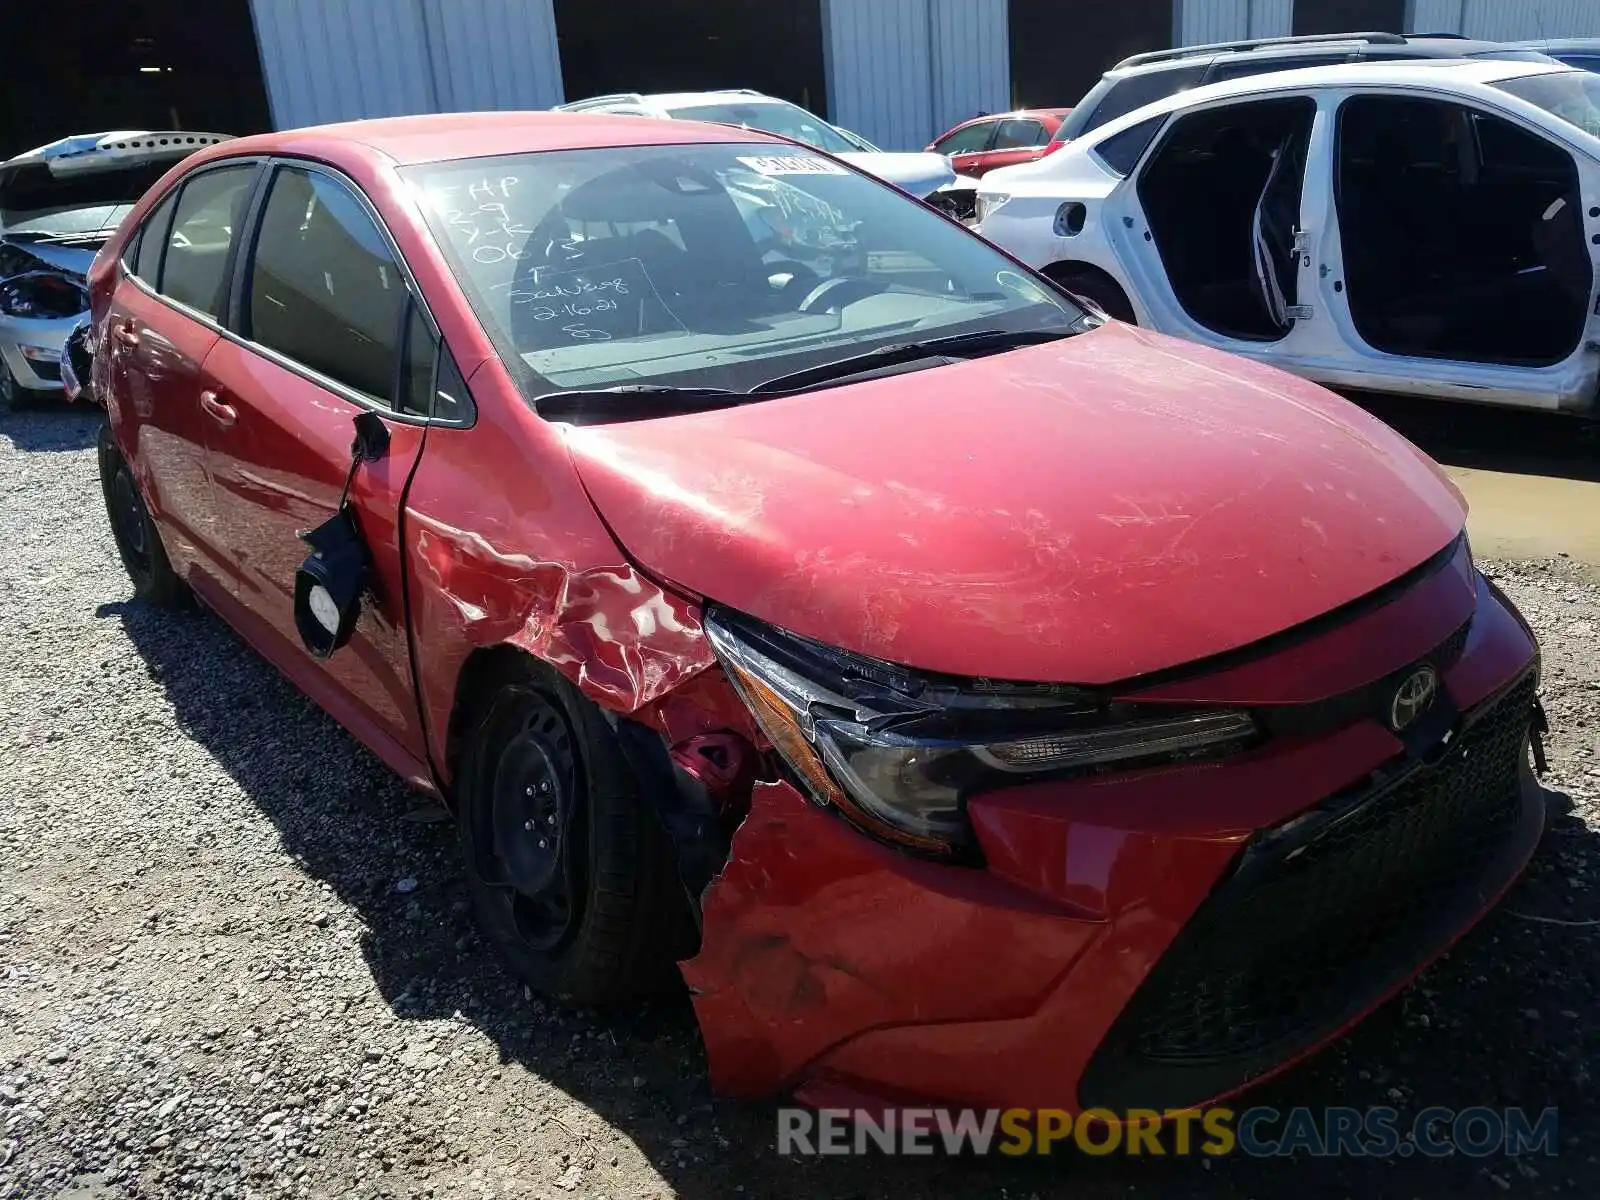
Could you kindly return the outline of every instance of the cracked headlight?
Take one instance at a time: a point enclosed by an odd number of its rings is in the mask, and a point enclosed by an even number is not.
[[[1035,778],[1141,766],[1233,752],[1254,741],[1259,731],[1250,714],[1240,711],[1115,703],[1091,690],[1063,685],[1005,683],[930,675],[823,645],[721,608],[706,617],[705,628],[719,659],[768,738],[814,801],[833,808],[866,832],[906,849],[946,858],[970,856],[975,848],[965,809],[968,796]]]

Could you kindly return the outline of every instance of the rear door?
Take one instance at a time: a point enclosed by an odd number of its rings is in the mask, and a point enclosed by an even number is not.
[[[102,337],[109,359],[106,378],[116,405],[118,437],[138,476],[147,501],[162,527],[165,547],[176,571],[209,600],[230,592],[227,553],[211,485],[201,407],[202,364],[220,337],[232,242],[261,166],[258,161],[208,165],[185,178],[154,208],[125,257]]]
[[[979,156],[978,175],[999,168],[1036,160],[1042,156],[1049,137],[1041,121],[1034,118],[1014,118],[1000,122],[988,149]]]
[[[423,745],[410,669],[399,526],[404,492],[423,445],[433,387],[438,335],[376,214],[351,182],[318,165],[279,160],[250,221],[254,231],[234,289],[234,336],[219,341],[206,362],[206,432],[244,632],[324,707],[404,775],[425,774]],[[390,436],[387,454],[357,471],[349,496],[358,526],[372,554],[370,590],[350,644],[325,660],[315,660],[304,650],[294,623],[293,593],[296,571],[309,550],[300,535],[335,516],[350,463],[354,417],[369,410],[381,415]]]

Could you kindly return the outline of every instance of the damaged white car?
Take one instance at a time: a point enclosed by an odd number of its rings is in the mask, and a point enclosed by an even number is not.
[[[0,401],[14,407],[62,393],[63,349],[69,335],[83,323],[88,307],[85,277],[94,256],[140,196],[176,162],[203,147],[225,140],[224,135],[192,132],[118,131],[69,136],[0,163]]]
[[[1342,64],[1239,79],[1172,96],[1108,123],[1043,160],[987,174],[978,194],[982,234],[1117,318],[1264,361],[1326,384],[1599,416],[1600,316],[1596,311],[1594,258],[1600,247],[1600,76],[1550,63],[1439,60]]]

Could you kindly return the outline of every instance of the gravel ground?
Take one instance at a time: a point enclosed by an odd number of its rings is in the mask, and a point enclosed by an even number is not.
[[[554,1011],[526,996],[500,969],[472,928],[450,829],[209,615],[164,615],[130,602],[98,499],[88,413],[0,414],[0,915],[0,1199],[197,1196],[514,1197],[747,1196],[1137,1195],[1345,1197],[1600,1194],[1600,1140],[1589,1064],[1600,1049],[1595,927],[1600,918],[1600,741],[1600,589],[1566,559],[1491,566],[1543,635],[1551,725],[1550,829],[1528,878],[1444,961],[1346,1040],[1252,1097],[1270,1105],[1559,1105],[1562,1149],[1557,1158],[1221,1161],[1058,1158],[1054,1161],[792,1160],[775,1155],[773,1107],[712,1099],[687,1003],[624,1017]]]

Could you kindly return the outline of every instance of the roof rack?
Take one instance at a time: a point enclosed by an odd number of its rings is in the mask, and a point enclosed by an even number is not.
[[[724,89],[713,89],[713,94],[732,94],[765,97],[766,94],[754,89],[748,88],[728,88]]]
[[[557,111],[575,111],[604,104],[620,102],[636,104],[644,103],[644,97],[638,93],[615,93],[591,97],[581,100],[570,102],[557,106]]]
[[[1135,54],[1115,64],[1113,70],[1207,54],[1248,51],[1269,47],[1337,43],[1359,43],[1393,45],[1406,43],[1407,39],[1401,35],[1383,32],[1363,32],[1275,37],[1177,47],[1166,50]]]

